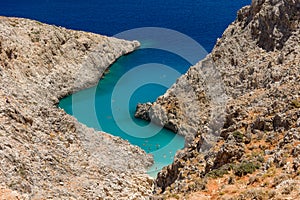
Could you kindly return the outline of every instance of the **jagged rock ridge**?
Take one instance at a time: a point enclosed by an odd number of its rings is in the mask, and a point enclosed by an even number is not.
[[[237,19],[227,28],[222,36],[217,42],[212,52],[205,59],[189,69],[167,92],[153,103],[147,103],[146,107],[142,105],[138,105],[137,116],[145,116],[164,125],[172,124],[172,128],[175,132],[187,136],[189,140],[185,149],[178,152],[173,164],[165,168],[160,172],[156,181],[156,192],[164,197],[173,197],[191,199],[289,199],[295,199],[300,198],[299,156],[300,128],[300,52],[300,8],[298,0],[253,0],[251,6],[244,7],[238,13]],[[212,62],[215,68],[217,80],[208,79],[206,74],[208,63]],[[219,99],[214,97],[212,91],[218,91]],[[219,90],[212,88],[217,82]]]

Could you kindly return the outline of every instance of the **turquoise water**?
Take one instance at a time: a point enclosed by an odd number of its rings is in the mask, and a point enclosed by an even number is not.
[[[68,113],[75,116],[79,121],[90,127],[107,132],[127,140],[131,143],[140,147],[154,156],[155,163],[147,172],[154,177],[162,167],[171,163],[177,150],[183,148],[184,144],[184,138],[166,129],[162,129],[156,125],[152,125],[146,128],[141,131],[134,126],[131,126],[132,122],[141,127],[147,127],[149,123],[139,119],[134,119],[134,114],[137,103],[150,101],[153,102],[158,96],[162,95],[171,84],[175,82],[177,77],[166,77],[171,83],[165,87],[155,83],[162,77],[166,76],[163,71],[157,69],[156,63],[164,63],[164,65],[169,66],[181,73],[185,72],[189,68],[190,63],[174,54],[162,50],[147,48],[149,49],[141,49],[120,58],[110,67],[109,71],[99,82],[97,86],[81,91],[65,98],[60,101],[59,106]],[[127,93],[127,88],[138,87],[130,97],[129,104],[124,104],[123,98],[125,94],[113,97],[113,92],[116,88],[116,85],[120,78],[133,69],[145,63],[151,63],[146,66],[154,71],[157,78],[150,83],[141,86],[137,85],[136,80],[144,78],[140,76],[130,78],[118,89],[122,92]],[[130,117],[125,114],[129,109]],[[117,110],[117,114],[113,115],[113,110]]]
[[[237,1],[227,0],[194,0],[176,1],[166,0],[162,1],[152,0],[127,1],[119,0],[110,1],[100,0],[49,0],[43,1],[29,0],[25,1],[17,0],[2,0],[0,4],[0,15],[22,17],[39,20],[39,21],[78,30],[82,30],[112,36],[124,31],[144,27],[160,27],[175,30],[185,34],[197,41],[209,52],[213,47],[217,38],[221,36],[226,27],[235,19],[237,10],[251,2],[250,0],[241,0]],[[141,49],[120,59],[111,67],[110,72],[100,82],[98,86],[83,91],[61,100],[60,106],[84,123],[91,127],[118,135],[134,144],[139,145],[148,152],[153,154],[156,162],[152,169],[159,168],[163,165],[170,163],[176,150],[181,148],[184,142],[182,138],[164,129],[157,134],[153,135],[158,128],[146,122],[132,118],[137,102],[154,101],[156,97],[164,93],[165,89],[180,75],[169,77],[169,73],[160,70],[159,66],[153,64],[153,71],[149,75],[153,76],[153,72],[157,72],[157,80],[136,89],[127,102],[121,97],[112,99],[112,95],[119,78],[137,66],[147,63],[160,63],[171,67],[182,73],[186,71],[190,64],[177,56],[166,52],[148,49]],[[138,80],[149,80],[143,74],[134,77],[123,83],[117,93],[126,97],[128,88],[134,87]],[[182,45],[184,41],[180,44],[162,40],[159,42],[169,43],[173,49],[177,47],[176,51],[184,49],[183,54],[187,56],[191,54],[190,50]],[[123,35],[117,37],[127,39],[137,39],[144,44],[148,43],[140,39],[138,34]],[[169,82],[163,86],[156,84],[166,77]],[[191,59],[201,60],[201,55],[196,52],[191,53],[196,56]],[[142,138],[153,134],[147,139]],[[156,174],[150,170],[149,173]],[[192,65],[194,62],[189,59]]]

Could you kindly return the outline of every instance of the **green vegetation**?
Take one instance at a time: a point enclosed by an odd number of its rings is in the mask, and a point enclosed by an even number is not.
[[[235,175],[241,177],[248,174],[252,174],[257,169],[259,169],[260,165],[258,162],[242,162],[242,163],[234,165],[235,164],[227,164],[217,169],[215,169],[206,174],[206,176],[214,178],[220,178],[224,176],[225,174],[229,174],[230,171],[233,171]]]
[[[243,163],[242,163],[234,169],[234,174],[241,177],[242,176],[249,174],[251,174],[257,169],[261,166],[260,165],[256,163],[250,162],[245,162]]]
[[[243,142],[243,138],[244,136],[241,132],[237,131],[236,130],[233,134],[234,137],[237,142]]]
[[[224,169],[216,169],[211,171],[206,175],[213,178],[219,178],[224,176],[222,175],[228,174],[228,170]]]
[[[208,177],[216,178],[220,178],[224,176],[225,174],[229,174],[229,170],[230,172],[234,167],[234,165],[232,164],[227,164],[225,165],[224,165],[221,167],[217,169],[215,169],[211,171],[208,173],[207,174]]]

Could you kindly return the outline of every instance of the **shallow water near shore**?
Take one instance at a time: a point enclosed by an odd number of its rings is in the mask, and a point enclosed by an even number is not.
[[[147,127],[144,132],[140,132],[130,125],[133,122],[140,126],[145,127],[150,123],[134,118],[134,114],[136,106],[139,102],[154,102],[158,96],[163,95],[167,88],[160,85],[151,83],[141,86],[134,92],[129,101],[129,105],[123,105],[121,99],[113,99],[112,94],[119,79],[130,70],[145,63],[154,63],[161,62],[168,66],[171,66],[180,73],[184,73],[188,69],[191,64],[180,57],[169,52],[149,48],[151,49],[141,49],[120,58],[109,68],[109,72],[100,80],[97,86],[84,90],[63,99],[59,102],[59,107],[64,109],[68,113],[76,117],[81,122],[98,130],[104,131],[127,140],[132,144],[140,147],[148,153],[153,154],[155,163],[148,171],[149,175],[155,177],[157,173],[162,167],[172,163],[176,151],[184,147],[184,137],[183,137],[163,128],[157,127],[155,125]],[[119,90],[126,93],[126,88],[136,87],[134,79],[139,79],[143,77],[133,77]],[[118,123],[113,115],[112,108],[118,109]],[[158,79],[166,75],[159,71],[155,71]],[[128,109],[131,117],[127,118],[123,108]],[[175,82],[177,77],[166,77],[171,79],[170,83]],[[152,70],[155,70],[155,63]],[[157,129],[162,129],[156,133]],[[126,131],[122,130],[125,126]],[[150,138],[146,136],[151,135]],[[150,64],[149,67],[153,66]]]
[[[123,1],[119,0],[111,1],[101,1],[97,0],[85,1],[80,0],[70,1],[62,0],[42,1],[38,2],[33,0],[23,1],[1,1],[0,15],[22,17],[39,20],[39,21],[78,30],[89,31],[110,36],[115,35],[123,31],[143,27],[160,27],[175,30],[187,35],[195,40],[209,52],[213,47],[217,38],[221,36],[224,30],[236,17],[236,11],[245,5],[250,4],[251,0],[232,1],[228,0],[210,1],[177,1],[157,1],[153,0],[143,1]],[[162,166],[172,162],[175,151],[183,147],[184,139],[170,131],[165,129],[149,138],[142,138],[153,130],[158,130],[154,125],[147,131],[137,131],[128,123],[132,121],[140,126],[148,127],[148,123],[133,117],[136,104],[154,100],[166,91],[166,87],[155,84],[148,84],[138,88],[131,98],[128,106],[117,99],[112,99],[112,93],[119,78],[131,69],[145,63],[161,63],[171,67],[184,74],[191,64],[175,55],[166,52],[152,49],[140,49],[126,56],[121,57],[116,63],[112,65],[109,71],[97,86],[79,92],[61,100],[59,106],[74,116],[81,122],[96,129],[105,131],[128,140],[133,144],[138,145],[146,151],[153,154],[155,159],[155,165],[148,171],[153,177]],[[112,108],[116,109],[118,121],[127,131],[120,129],[113,116]],[[131,87],[135,83],[129,81],[121,92],[126,92],[126,88]],[[131,113],[129,118],[122,108],[126,108]],[[148,41],[139,40],[142,44],[150,46]],[[158,73],[156,77],[164,77],[167,75]],[[139,39],[134,36],[129,39]],[[197,61],[202,58],[200,55]],[[137,79],[142,77],[134,77]]]

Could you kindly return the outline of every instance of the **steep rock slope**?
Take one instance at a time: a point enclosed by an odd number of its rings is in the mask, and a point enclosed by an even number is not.
[[[139,46],[139,42],[131,42],[84,32],[68,30],[60,27],[52,26],[35,21],[24,19],[0,17],[0,170],[0,198],[7,199],[90,199],[146,199],[150,193],[151,181],[144,173],[147,166],[151,164],[151,158],[140,149],[120,139],[86,127],[57,107],[58,99],[79,90],[96,84],[104,71],[120,56],[132,51]]]
[[[300,0],[253,0],[251,6],[244,7],[238,13],[237,19],[226,29],[221,39],[218,40],[212,52],[205,59],[189,69],[164,95],[160,97],[152,104],[138,105],[136,116],[158,122],[178,133],[186,136],[187,140],[186,148],[178,153],[173,164],[165,168],[160,172],[156,181],[156,191],[166,197],[201,199],[284,199],[288,198],[295,199],[300,198],[300,145],[300,15]]]

